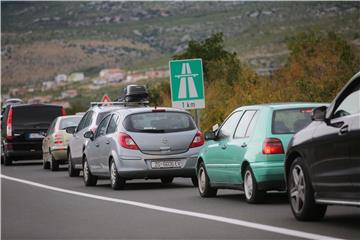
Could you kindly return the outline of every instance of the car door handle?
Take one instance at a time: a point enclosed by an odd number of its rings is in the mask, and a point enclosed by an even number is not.
[[[227,145],[225,144],[221,146],[222,149],[226,149],[227,147]]]
[[[340,127],[339,134],[339,135],[343,135],[347,133],[349,130],[348,125],[343,126],[341,129]]]
[[[104,143],[109,144],[110,144],[110,141],[108,140]]]
[[[99,144],[97,143],[94,145],[97,147],[99,147]]]
[[[247,146],[248,145],[244,142],[241,146],[242,148],[246,148]]]

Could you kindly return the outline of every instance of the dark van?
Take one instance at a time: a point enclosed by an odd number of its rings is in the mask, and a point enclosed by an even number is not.
[[[2,157],[5,165],[11,165],[13,161],[27,159],[42,159],[42,141],[47,130],[52,122],[56,117],[66,115],[63,106],[40,104],[20,104],[18,105],[10,105],[6,107],[1,123],[2,151]]]

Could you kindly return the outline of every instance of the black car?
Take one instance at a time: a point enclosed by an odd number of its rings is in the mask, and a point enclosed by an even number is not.
[[[302,130],[295,134],[289,145],[285,163],[285,172],[291,208],[294,215],[298,220],[319,220],[323,218],[327,209],[327,205],[337,204],[338,205],[360,206],[360,71],[351,79],[336,97],[329,107],[320,107],[313,110],[313,122]]]
[[[13,161],[25,159],[42,159],[42,141],[45,133],[54,119],[59,116],[66,115],[63,106],[39,104],[17,104],[15,105],[8,105],[5,110],[1,123],[2,159],[5,165],[11,165]]]

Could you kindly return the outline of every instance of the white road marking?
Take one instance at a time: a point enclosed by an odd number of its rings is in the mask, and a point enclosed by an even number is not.
[[[316,234],[300,231],[279,227],[251,222],[237,219],[230,218],[207,214],[165,207],[160,206],[156,205],[133,201],[114,198],[74,191],[42,184],[22,179],[12,177],[0,174],[1,178],[25,184],[49,190],[80,196],[95,199],[123,204],[140,207],[148,209],[171,213],[193,217],[209,220],[226,223],[249,228],[290,236],[306,239],[336,240],[340,240],[341,239],[322,235]]]

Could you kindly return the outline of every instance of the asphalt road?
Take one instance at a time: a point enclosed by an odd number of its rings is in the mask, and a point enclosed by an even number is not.
[[[167,185],[161,184],[159,180],[143,180],[129,181],[125,190],[113,191],[110,187],[108,180],[101,180],[96,187],[85,187],[81,178],[69,178],[65,169],[58,172],[43,170],[41,164],[23,163],[8,167],[1,165],[1,175],[16,179],[1,178],[1,229],[2,239],[137,239],[270,239],[323,238],[328,237],[352,239],[360,239],[360,208],[348,207],[330,206],[324,220],[320,222],[298,222],[293,218],[285,193],[270,193],[263,204],[251,205],[246,203],[242,191],[220,190],[216,198],[205,199],[201,198],[189,179],[175,179],[173,184]],[[31,182],[19,182],[19,178]],[[39,183],[44,185],[33,185]]]

